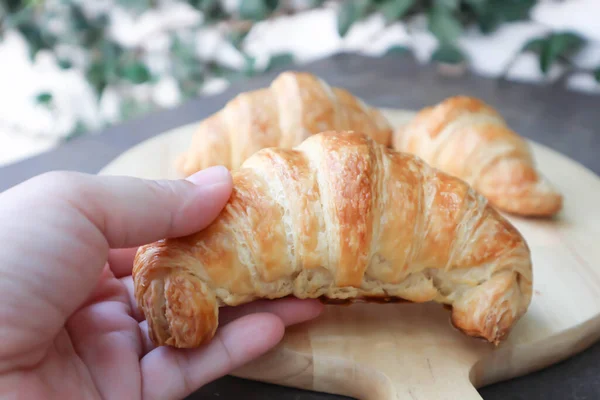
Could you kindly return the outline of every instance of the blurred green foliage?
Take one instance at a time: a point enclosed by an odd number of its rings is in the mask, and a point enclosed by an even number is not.
[[[243,46],[246,36],[254,23],[281,15],[291,14],[298,11],[297,5],[301,2],[303,10],[319,7],[336,7],[338,34],[343,37],[348,34],[355,23],[375,13],[382,13],[387,25],[399,21],[409,21],[416,16],[424,16],[427,28],[438,40],[430,61],[447,64],[466,64],[468,60],[460,45],[460,38],[467,29],[475,29],[485,34],[493,32],[506,22],[527,20],[536,0],[337,0],[326,2],[322,0],[289,1],[265,0],[239,0],[236,8],[228,9],[221,0],[181,0],[201,13],[203,18],[195,25],[169,30],[170,44],[167,55],[170,67],[168,72],[178,84],[183,99],[198,95],[207,79],[215,76],[230,80],[294,63],[292,54],[274,54],[265,67],[257,71],[256,60],[244,53]],[[124,99],[121,106],[124,120],[153,109],[152,99],[142,100],[130,95],[130,86],[154,82],[159,79],[148,65],[143,47],[126,48],[112,39],[108,32],[111,21],[110,6],[101,11],[90,12],[83,0],[0,0],[0,40],[3,33],[9,30],[18,30],[27,41],[32,59],[42,50],[48,50],[55,55],[58,65],[64,69],[79,68],[100,99],[107,87],[120,87]],[[573,32],[555,32],[528,42],[520,52],[534,52],[539,60],[540,71],[547,74],[554,63],[569,64],[572,57],[585,46],[585,40]],[[195,34],[208,25],[217,25],[221,33],[242,55],[245,62],[244,68],[234,69],[198,56]],[[112,0],[121,8],[135,15],[161,6],[161,0]],[[40,93],[36,100],[40,104],[51,106],[52,93]],[[405,53],[410,50],[401,46],[394,46],[387,53]],[[591,73],[600,82],[600,66]]]

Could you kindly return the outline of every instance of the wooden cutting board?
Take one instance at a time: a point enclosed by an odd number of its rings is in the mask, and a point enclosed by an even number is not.
[[[366,400],[410,399],[414,400],[481,399],[475,388],[525,374],[558,362],[584,349],[600,338],[600,178],[577,163],[539,144],[531,143],[540,168],[565,195],[565,209],[555,220],[530,220],[507,216],[522,233],[530,245],[534,268],[534,295],[529,311],[517,325],[505,343],[496,348],[480,340],[467,337],[451,327],[449,311],[436,304],[357,304],[349,306],[327,306],[325,313],[316,320],[289,329],[280,345],[268,354],[235,372],[235,376],[299,388],[345,395]],[[186,148],[195,129],[194,124],[162,134],[127,151],[102,170],[101,174],[127,175],[153,179],[179,177],[173,167],[175,157]],[[383,110],[394,125],[404,124],[414,114],[408,111]]]

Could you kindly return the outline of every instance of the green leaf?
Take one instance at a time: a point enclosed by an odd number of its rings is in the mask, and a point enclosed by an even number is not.
[[[542,47],[540,55],[540,68],[543,74],[547,74],[552,64],[558,59],[562,57],[565,57],[578,51],[585,43],[585,39],[577,34],[569,32],[564,32],[560,33],[556,33],[552,34],[547,38]]]
[[[45,39],[40,28],[33,22],[27,22],[19,25],[17,28],[23,36],[28,43],[29,47],[29,55],[32,60],[39,50],[48,49],[51,47],[51,43],[48,43]]]
[[[152,8],[154,2],[150,0],[118,0],[118,4],[125,9],[136,14],[136,15],[144,11]]]
[[[88,128],[82,121],[78,120],[75,127],[71,133],[64,138],[64,142],[68,142],[79,137],[84,135],[88,130]]]
[[[141,102],[133,98],[126,98],[121,102],[120,112],[122,120],[128,120],[139,116],[151,110],[151,106],[149,103]]]
[[[36,97],[36,102],[39,104],[48,106],[52,101],[53,99],[53,95],[51,93],[47,92],[40,92]]]
[[[453,42],[462,34],[462,26],[449,9],[441,6],[434,6],[428,13],[429,30],[433,33],[440,42],[447,43]]]
[[[7,9],[8,13],[14,13],[27,6],[27,1],[13,0],[5,0],[3,6]]]
[[[123,48],[118,44],[106,39],[102,39],[92,47],[91,46],[92,63],[94,70],[93,75],[97,77],[101,75],[103,78],[95,78],[104,83],[96,87],[102,87],[116,82],[122,75],[119,69],[120,67],[120,59],[124,52]]]
[[[170,49],[176,57],[181,59],[188,60],[195,60],[196,58],[195,50],[193,44],[183,41],[179,36],[175,35],[171,43]]]
[[[488,10],[484,10],[479,12],[477,18],[477,24],[480,30],[484,34],[488,34],[494,32],[502,22],[499,16]]]
[[[140,84],[148,81],[151,79],[151,75],[149,69],[142,63],[137,60],[122,67],[121,71],[121,76],[125,79],[135,84]]]
[[[184,51],[184,57],[179,60],[178,59],[174,65],[173,75],[176,79],[184,99],[186,99],[197,96],[204,83],[206,71],[209,68],[206,66],[211,64],[210,62],[206,65],[193,58],[188,57]]]
[[[552,42],[564,52],[571,54],[580,50],[586,43],[586,39],[578,34],[571,32],[564,32],[560,33],[555,33],[552,38]]]
[[[272,12],[278,8],[280,1],[278,0],[265,0],[266,5],[269,9],[270,12]]]
[[[71,69],[73,65],[71,61],[67,59],[59,59],[57,62],[60,68],[65,70],[70,69]]]
[[[475,12],[480,13],[484,11],[488,2],[487,0],[464,0],[464,3],[472,8]]]
[[[247,20],[261,21],[267,18],[271,11],[271,10],[266,0],[241,0],[239,11],[240,17]]]
[[[195,97],[198,95],[203,84],[203,80],[199,81],[185,81],[179,82],[179,86],[184,99],[187,99]]]
[[[416,0],[388,0],[380,6],[379,10],[383,15],[388,23],[395,21],[402,18],[409,10],[414,4]]]
[[[306,0],[305,2],[305,6],[308,8],[313,8],[320,7],[326,1],[324,0]]]
[[[343,37],[347,34],[353,24],[364,16],[370,4],[368,0],[355,0],[351,1],[344,1],[340,7],[337,16],[337,27],[339,35]]]
[[[227,39],[236,49],[240,49],[241,46],[244,40],[248,34],[250,32],[246,31],[232,31],[227,35]]]
[[[125,49],[118,43],[108,39],[104,39],[98,44],[103,54],[108,55],[115,58],[119,58],[125,53]]]
[[[89,48],[95,46],[99,42],[103,40],[105,36],[104,28],[94,26],[90,25],[90,27],[80,34],[79,38],[83,46]]]
[[[255,66],[256,62],[256,58],[245,55],[246,61],[243,70],[244,75],[248,76],[252,76],[255,74],[256,70]]]
[[[184,98],[188,98],[197,95],[199,89],[204,81],[206,70],[211,63],[204,63],[197,59],[194,43],[190,41],[185,41],[175,36],[172,42],[171,47],[172,54],[171,59],[172,75],[177,81]]]
[[[473,13],[477,24],[482,33],[487,34],[492,32],[498,28],[502,23],[507,22],[529,19],[529,14],[531,9],[535,4],[535,0],[463,0],[466,5],[466,9],[462,9],[461,14],[468,13],[469,9]]]
[[[286,65],[291,64],[294,62],[294,58],[293,54],[289,53],[280,53],[282,54],[272,55],[265,69],[265,71],[269,71]]]
[[[27,23],[32,21],[35,17],[34,12],[34,8],[25,6],[22,7],[20,6],[12,12],[6,11],[2,8],[2,3],[0,0],[0,16],[2,16],[2,22],[1,26],[6,29],[13,29],[18,28],[19,25]]]
[[[595,80],[600,83],[600,67],[596,68],[593,72]]]
[[[459,6],[459,0],[435,0],[434,8],[435,7],[442,7],[447,9],[453,11],[457,10]]]
[[[200,10],[204,12],[211,9],[217,5],[220,1],[218,0],[188,0],[188,2],[191,6]]]
[[[79,5],[75,4],[70,4],[71,18],[71,22],[73,29],[77,32],[85,32],[90,29],[91,26],[89,21],[83,10]]]
[[[90,64],[86,71],[85,75],[87,80],[92,87],[96,90],[99,97],[107,85],[108,84],[105,73],[105,64],[99,61],[97,61]]]
[[[109,40],[104,39],[95,46],[91,50],[92,59],[85,72],[86,78],[89,83],[96,91],[100,97],[105,87],[116,82],[122,75],[119,64],[120,58],[124,51],[118,44]]]
[[[431,60],[443,63],[450,64],[458,64],[465,61],[465,57],[461,50],[454,45],[446,44],[440,44],[431,56]]]
[[[105,39],[105,30],[108,24],[108,15],[102,14],[94,18],[88,17],[85,13],[82,7],[76,4],[70,4],[70,10],[71,18],[69,19],[70,25],[73,30],[75,35],[82,46],[89,48],[94,46],[101,41]]]
[[[529,18],[530,11],[536,3],[536,0],[488,0],[488,6],[489,10],[500,18],[504,22],[510,22],[527,19]]]
[[[207,66],[213,76],[223,78],[227,80],[233,79],[241,75],[240,71],[221,65],[214,63],[208,63]]]
[[[220,0],[188,0],[189,4],[193,7],[201,11],[202,11],[206,22],[210,22],[222,19],[227,16],[225,12],[221,6]]]
[[[409,49],[406,47],[398,45],[394,45],[396,46],[392,46],[386,50],[386,55],[394,54],[399,55],[405,54],[409,52]]]
[[[547,39],[545,38],[534,38],[525,43],[521,51],[524,52],[533,52],[538,54],[541,53],[542,49],[543,48],[545,44]]]

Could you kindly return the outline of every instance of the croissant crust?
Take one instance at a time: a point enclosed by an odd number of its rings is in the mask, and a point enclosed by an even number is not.
[[[216,165],[222,165],[236,170],[247,158],[260,149],[270,147],[291,148],[299,144],[310,135],[329,130],[357,130],[369,135],[376,141],[391,147],[392,127],[380,111],[367,105],[345,89],[332,87],[315,75],[304,72],[287,71],[279,75],[267,88],[241,93],[225,105],[225,107],[201,122],[192,139],[189,149],[176,160],[176,167],[184,175],[190,175],[202,169]]]
[[[563,197],[538,171],[530,148],[526,140],[511,129],[497,111],[479,99],[465,96],[451,97],[432,107],[427,107],[420,111],[415,118],[406,125],[397,129],[394,134],[393,146],[396,150],[414,153],[432,166],[462,179],[487,198],[492,205],[505,212],[525,216],[552,216],[562,209]]]
[[[367,299],[397,299],[416,303],[434,301],[451,307],[453,324],[464,333],[496,343],[502,340],[525,312],[531,300],[532,274],[529,248],[519,232],[463,181],[436,170],[414,155],[392,151],[364,134],[351,132],[324,132],[310,137],[294,149],[269,148],[257,152],[233,173],[234,191],[226,207],[207,229],[185,237],[163,240],[139,248],[135,259],[133,273],[136,299],[148,322],[150,336],[156,344],[186,348],[200,346],[212,338],[217,328],[219,307],[240,305],[260,298],[273,299],[290,296],[352,302]]]

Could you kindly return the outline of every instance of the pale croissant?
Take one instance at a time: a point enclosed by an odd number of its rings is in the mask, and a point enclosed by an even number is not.
[[[492,205],[503,211],[524,216],[550,216],[560,211],[562,207],[562,195],[537,171],[533,155],[526,140],[511,129],[497,111],[479,99],[463,96],[450,97],[436,106],[423,108],[413,120],[406,125],[397,129],[394,135],[393,146],[396,150],[412,153],[420,157],[432,166],[464,180],[489,200]]]
[[[380,143],[391,147],[392,127],[380,111],[367,105],[348,91],[340,88],[331,87],[317,76],[302,72],[283,72],[271,83],[270,87],[239,94],[216,113],[201,122],[192,139],[190,147],[176,160],[176,167],[180,173],[187,176],[205,168],[216,165],[223,165],[231,169],[237,169],[244,160],[260,149],[268,147],[291,148],[299,144],[310,135],[327,130],[354,130],[364,132]]]
[[[206,230],[186,237],[164,240],[139,248],[135,259],[133,273],[136,300],[148,322],[149,335],[156,344],[186,348],[199,346],[211,340],[218,326],[218,307],[240,305],[260,298],[273,299],[289,296],[300,298],[340,299],[348,301],[401,299],[411,302],[438,302],[452,307],[452,324],[467,334],[498,344],[527,310],[532,295],[532,269],[529,248],[519,232],[463,181],[433,169],[413,155],[397,152],[375,142],[364,134],[348,132],[324,132],[310,137],[294,149],[264,149],[251,156],[241,168],[233,172],[234,191],[226,207]]]

